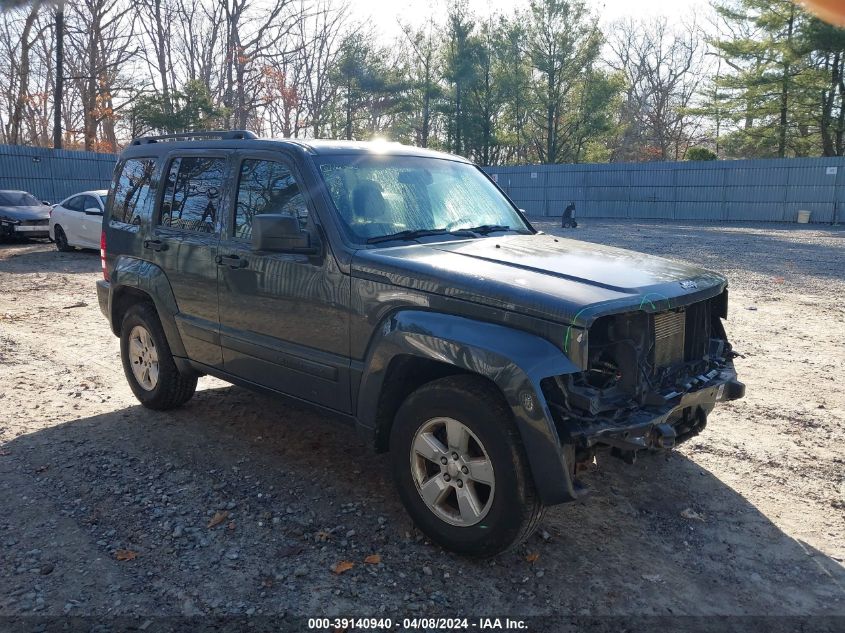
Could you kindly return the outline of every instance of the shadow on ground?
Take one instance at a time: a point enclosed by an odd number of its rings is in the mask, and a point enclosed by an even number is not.
[[[0,450],[0,480],[17,483],[0,486],[0,500],[22,513],[42,512],[45,536],[19,534],[15,548],[39,548],[56,568],[47,576],[36,577],[48,596],[71,583],[77,590],[73,614],[146,613],[162,615],[211,613],[376,614],[380,608],[418,615],[489,613],[490,604],[505,614],[751,614],[843,614],[845,575],[842,565],[783,533],[742,496],[680,453],[647,456],[632,467],[612,460],[585,479],[594,492],[580,503],[552,508],[538,535],[521,548],[491,561],[468,560],[425,543],[414,529],[393,492],[385,456],[374,455],[349,427],[339,426],[300,404],[270,399],[236,387],[201,390],[186,407],[170,413],[155,413],[137,406],[68,422],[10,440]],[[0,596],[28,583],[26,571],[18,570],[0,583]],[[68,523],[81,535],[78,547],[70,537],[56,540],[57,523]],[[340,576],[329,568],[345,559],[356,565]],[[118,549],[137,553],[135,560],[114,561]],[[0,602],[0,614],[17,612],[18,605]],[[369,554],[380,554],[382,563],[373,566],[362,561]],[[4,555],[10,565],[18,564],[8,547]],[[118,607],[110,587],[120,585]]]
[[[69,274],[98,272],[101,266],[99,252],[91,249],[78,249],[64,253],[58,251],[52,243],[44,241],[13,242],[0,244],[0,271],[8,273],[29,274],[34,272],[49,273],[69,273]]]

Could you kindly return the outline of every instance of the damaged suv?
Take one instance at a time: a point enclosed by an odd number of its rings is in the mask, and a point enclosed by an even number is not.
[[[208,374],[247,387],[312,403],[353,425],[391,464],[398,493],[416,524],[434,541],[455,551],[481,556],[499,553],[531,535],[547,506],[577,499],[583,492],[575,473],[603,449],[631,462],[638,451],[669,448],[702,431],[716,402],[743,397],[724,327],[728,306],[727,281],[717,274],[648,255],[540,234],[482,170],[462,158],[396,144],[258,139],[246,131],[138,138],[122,153],[108,197],[101,244],[104,279],[98,282],[99,304],[119,339],[126,378],[142,405],[159,410],[181,406],[193,396],[198,376]]]

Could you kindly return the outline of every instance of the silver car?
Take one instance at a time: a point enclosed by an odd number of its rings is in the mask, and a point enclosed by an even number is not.
[[[38,199],[28,192],[13,190],[0,190],[0,242],[18,237],[44,238],[49,237],[49,228],[50,206]]]

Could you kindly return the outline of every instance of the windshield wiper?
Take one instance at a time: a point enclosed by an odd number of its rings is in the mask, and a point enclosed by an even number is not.
[[[445,229],[418,229],[416,230],[404,230],[396,233],[374,237],[367,239],[367,244],[373,244],[383,242],[398,240],[413,240],[422,237],[436,235],[449,235],[451,232]]]
[[[422,237],[438,235],[453,235],[471,237],[474,235],[485,235],[497,231],[505,231],[514,230],[510,226],[486,224],[477,227],[463,228],[449,230],[444,228],[440,229],[428,229],[406,230],[401,231],[391,234],[374,237],[367,239],[367,244],[372,244],[397,240],[412,240]]]
[[[475,227],[462,228],[457,231],[463,231],[475,233],[485,235],[492,232],[499,231],[504,231],[513,230],[510,226],[486,224]]]

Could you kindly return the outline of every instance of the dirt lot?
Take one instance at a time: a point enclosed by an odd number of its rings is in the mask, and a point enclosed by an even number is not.
[[[93,284],[100,274],[97,252],[59,253],[49,244],[3,245],[0,255],[0,614],[145,615],[213,614],[374,615],[380,613],[473,615],[590,614],[845,614],[845,231],[810,227],[585,223],[575,236],[696,262],[728,274],[732,290],[728,330],[743,357],[735,363],[749,390],[746,399],[717,408],[705,432],[673,453],[642,457],[633,467],[609,458],[585,478],[593,493],[577,504],[552,508],[539,532],[525,547],[491,561],[469,561],[426,543],[414,529],[393,492],[385,459],[373,455],[352,432],[299,405],[270,399],[205,377],[195,398],[182,410],[158,414],[138,407],[123,377],[117,344],[98,308]],[[356,565],[340,576],[329,569],[344,559]],[[229,512],[219,526],[207,527],[216,513]],[[362,562],[369,554],[380,554],[378,565]]]

